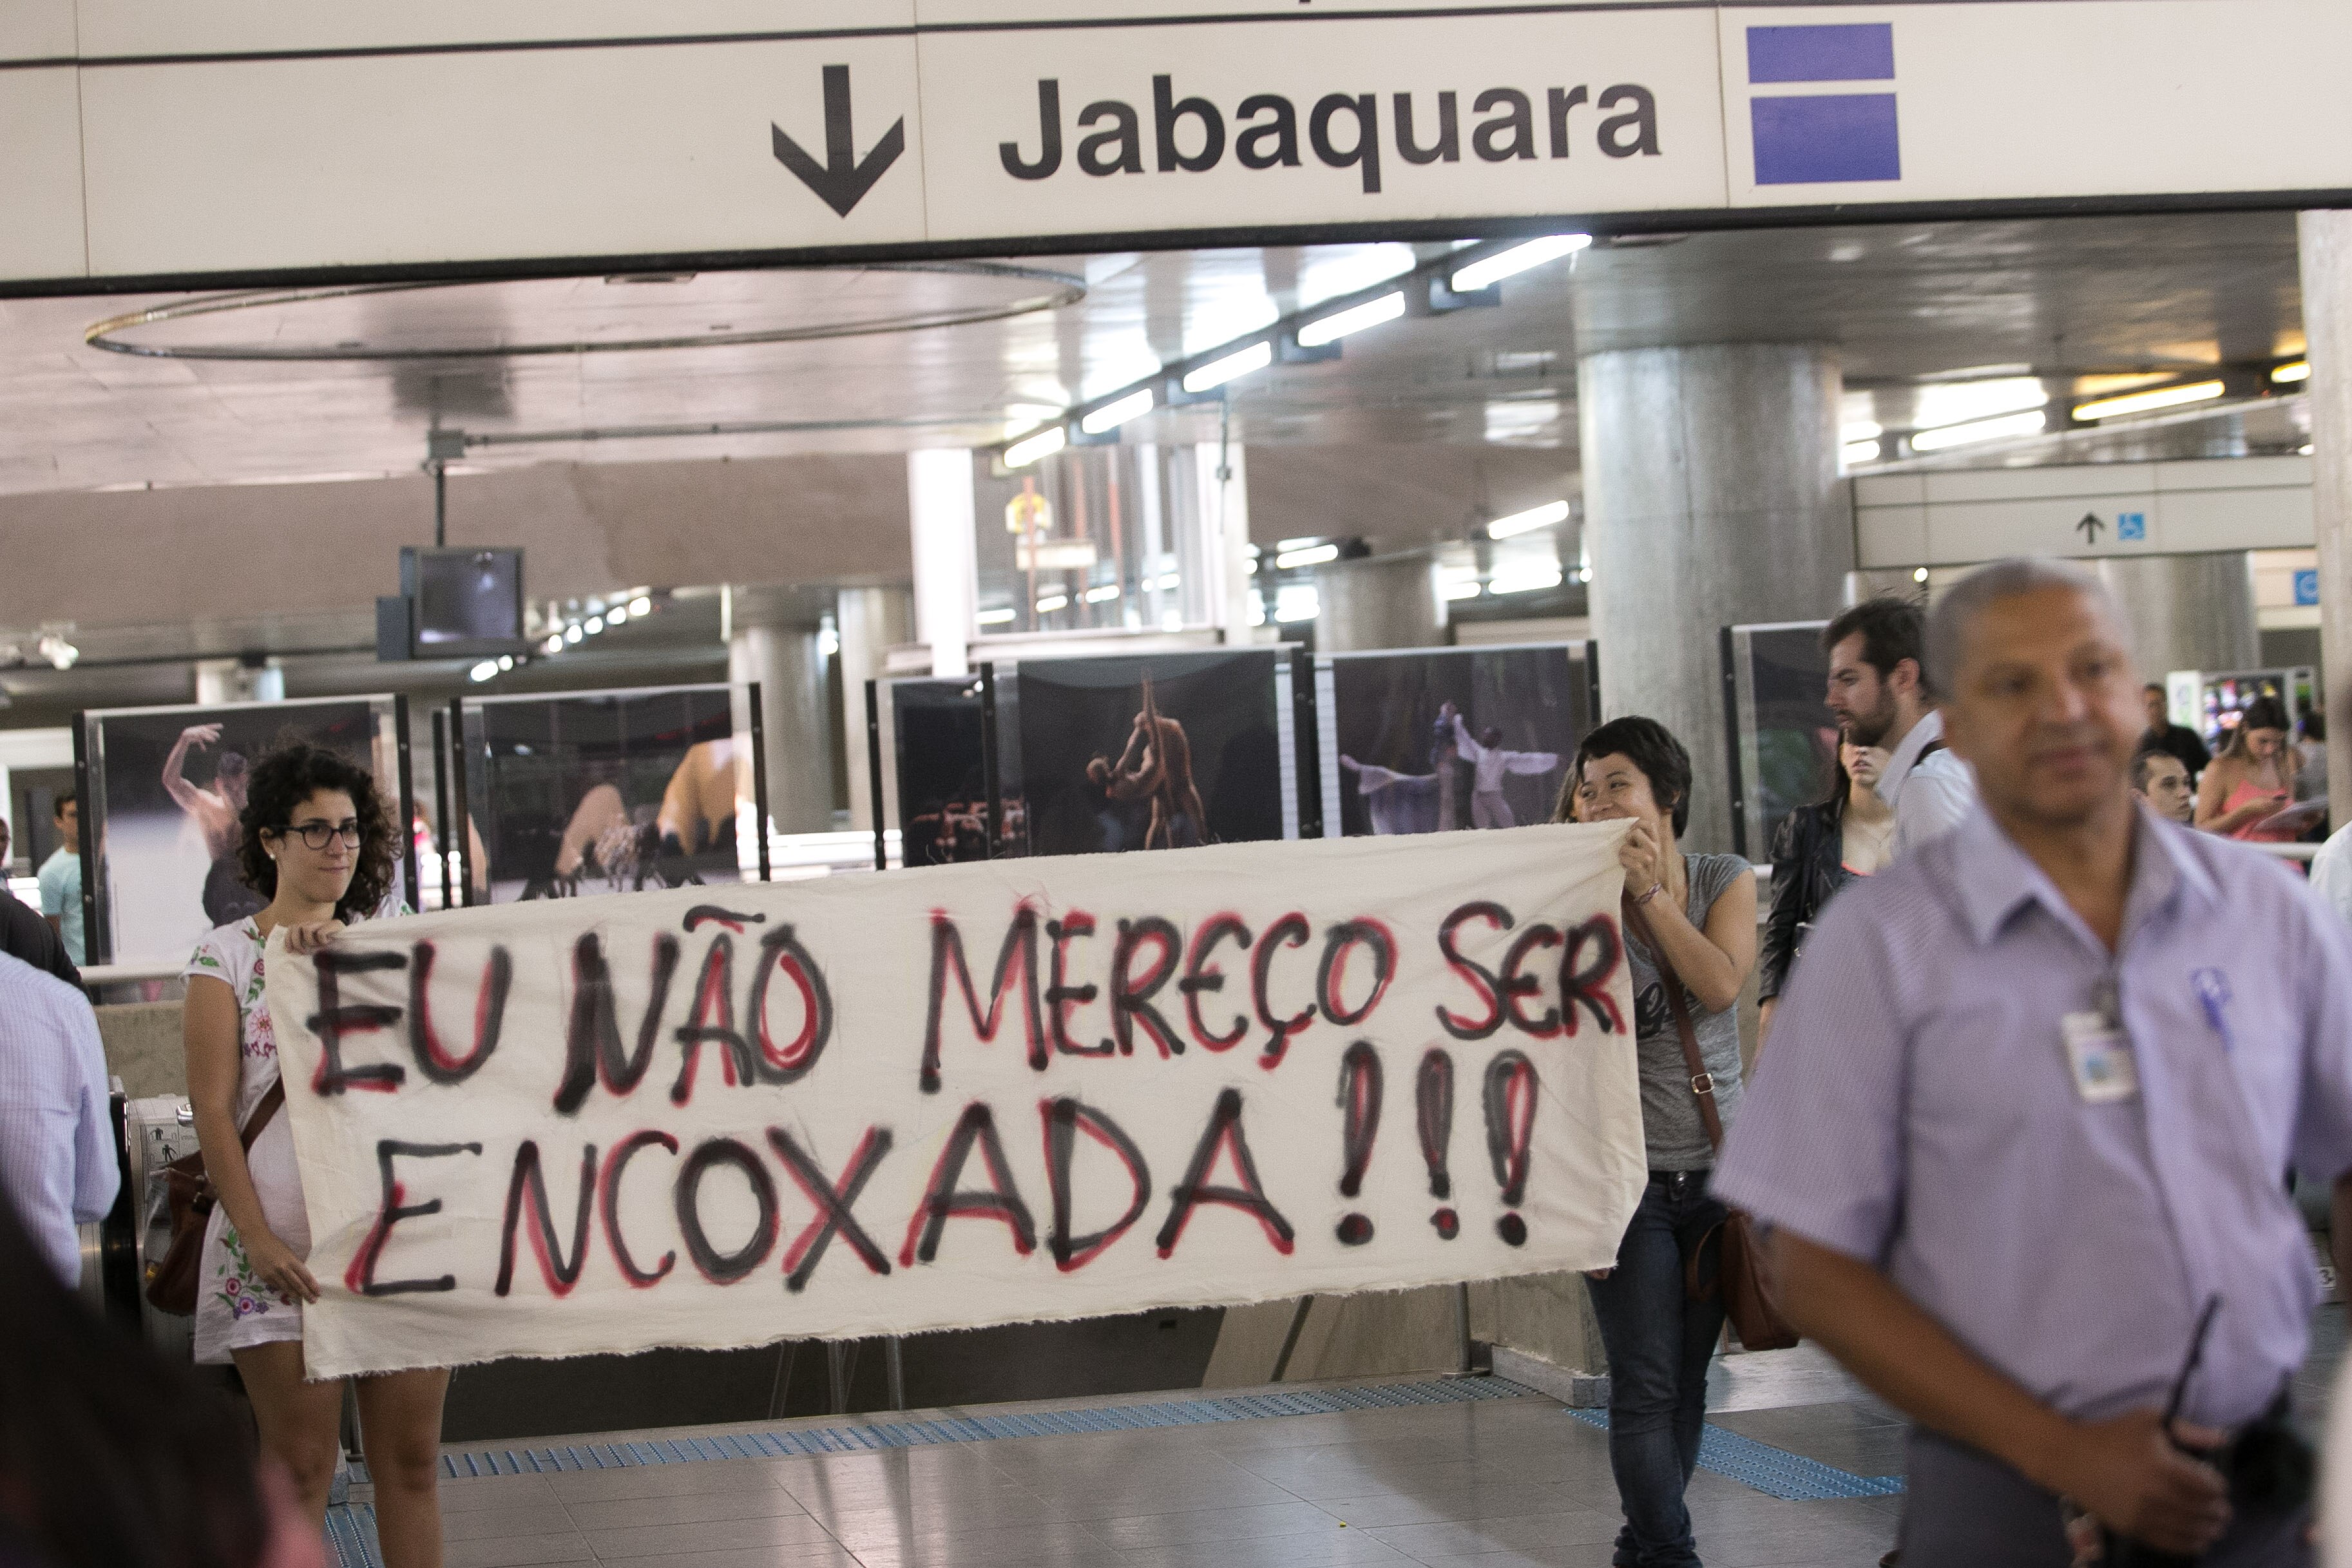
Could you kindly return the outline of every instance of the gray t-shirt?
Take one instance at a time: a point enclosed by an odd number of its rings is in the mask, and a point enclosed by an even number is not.
[[[1629,931],[1626,944],[1634,999],[1643,1127],[1649,1169],[1659,1173],[1710,1168],[1715,1159],[1691,1087],[1678,1033],[1657,967],[1643,944]],[[1685,996],[1704,1064],[1714,1079],[1717,1112],[1727,1133],[1741,1098],[1741,1063],[1737,1005],[1718,1011],[1706,1011],[1685,987]],[[1739,856],[1692,854],[1685,857],[1688,886],[1687,919],[1703,930],[1714,902],[1749,866]]]

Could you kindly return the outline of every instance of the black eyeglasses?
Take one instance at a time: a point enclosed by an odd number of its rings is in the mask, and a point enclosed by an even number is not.
[[[362,828],[355,818],[338,824],[310,822],[290,826],[281,831],[299,837],[308,848],[315,852],[325,851],[332,840],[339,837],[345,847],[356,848],[362,843]]]

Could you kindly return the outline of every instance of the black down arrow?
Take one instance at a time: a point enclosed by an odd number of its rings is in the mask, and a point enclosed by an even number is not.
[[[880,138],[861,163],[855,159],[849,74],[846,65],[829,65],[823,68],[826,160],[822,165],[779,127],[772,123],[773,155],[840,216],[845,217],[904,151],[905,143],[903,117]]]

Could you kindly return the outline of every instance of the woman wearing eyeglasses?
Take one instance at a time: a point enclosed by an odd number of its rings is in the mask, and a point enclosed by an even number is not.
[[[308,1519],[321,1526],[337,1459],[342,1383],[304,1381],[302,1305],[318,1300],[320,1287],[305,1264],[310,1240],[265,989],[265,946],[282,928],[289,954],[314,953],[356,920],[406,913],[392,889],[400,828],[366,771],[326,749],[297,742],[279,748],[253,767],[239,825],[242,879],[268,903],[259,913],[217,928],[202,941],[185,971],[184,1043],[195,1127],[217,1200],[205,1235],[194,1321],[194,1359],[202,1363],[235,1363],[255,1410],[263,1447],[290,1472]],[[446,1370],[419,1370],[359,1379],[356,1394],[386,1568],[437,1568],[443,1557],[436,1482]]]

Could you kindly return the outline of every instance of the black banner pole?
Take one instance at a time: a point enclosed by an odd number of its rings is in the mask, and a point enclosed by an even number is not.
[[[772,880],[771,850],[769,826],[769,783],[765,751],[761,684],[753,680],[747,685],[753,767],[753,779],[759,879],[763,883]]]
[[[77,711],[73,723],[74,761],[79,832],[78,857],[80,864],[84,942],[83,967],[112,962],[111,936],[101,918],[97,840],[104,822],[94,800],[87,743],[89,725],[86,711]]]
[[[1000,852],[1002,788],[998,770],[996,684],[993,662],[980,665],[982,706],[982,763],[985,792],[985,824],[988,844],[985,857],[993,859]]]
[[[459,892],[463,908],[474,906],[475,867],[469,825],[465,737],[462,718],[462,699],[453,699],[448,705],[447,721],[450,733],[451,784],[452,809],[449,819],[452,840],[459,856],[461,881]]]
[[[436,769],[436,843],[440,889],[444,910],[455,906],[455,892],[450,869],[451,836],[453,820],[450,804],[450,763],[446,712],[436,708],[433,712],[433,735]]]
[[[408,702],[405,694],[394,694],[394,723],[402,832],[404,845],[403,858],[406,902],[411,911],[421,910],[421,888],[415,834],[415,805],[412,765],[412,741]]]
[[[885,794],[881,771],[882,762],[878,705],[878,680],[869,679],[865,682],[866,718],[870,805],[874,839],[875,869],[887,869],[885,815]]]

